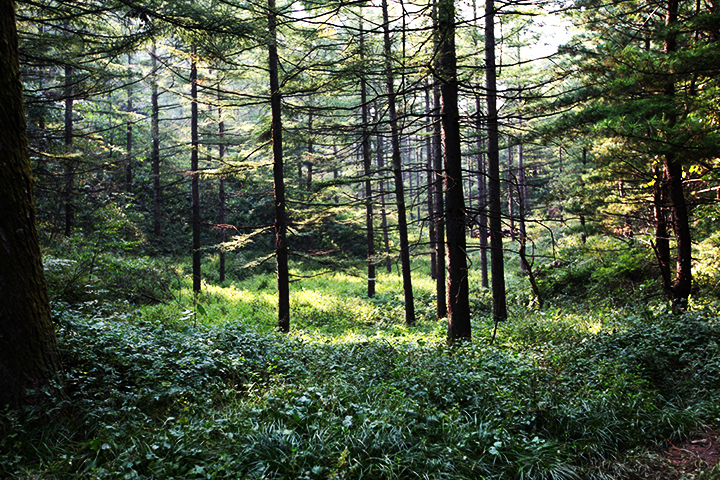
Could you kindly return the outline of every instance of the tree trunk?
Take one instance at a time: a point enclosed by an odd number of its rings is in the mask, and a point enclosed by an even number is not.
[[[151,136],[152,140],[151,157],[153,184],[153,234],[157,240],[161,234],[161,221],[160,223],[161,212],[160,208],[161,202],[160,167],[160,149],[159,126],[159,96],[157,78],[157,52],[156,45],[153,43],[151,54],[152,64],[151,87]]]
[[[672,286],[672,293],[673,311],[683,311],[687,306],[687,302],[692,286],[691,257],[691,236],[688,211],[683,189],[683,174],[682,163],[674,151],[668,151],[664,157],[665,176],[671,212],[672,224],[676,240],[676,252],[677,258],[675,279]],[[667,5],[666,25],[667,31],[664,48],[665,54],[670,55],[677,51],[677,38],[678,0],[668,0]],[[678,113],[673,105],[667,113],[669,132],[670,136],[677,122]],[[675,85],[671,71],[670,80],[665,88],[665,94],[671,101],[675,95]],[[672,138],[668,142],[672,144]]]
[[[480,96],[478,94],[475,99],[476,103],[476,126],[477,136],[476,147],[478,151],[477,161],[478,169],[478,219],[479,227],[478,229],[480,248],[481,285],[484,289],[489,287],[487,254],[488,246],[488,223],[487,211],[488,203],[487,198],[485,158],[485,142],[482,135],[483,127],[483,119]]]
[[[463,182],[458,103],[458,84],[456,66],[455,39],[455,15],[454,0],[439,0],[438,5],[439,63],[438,74],[441,92],[441,116],[444,159],[446,228],[447,248],[447,279],[448,343],[452,344],[459,340],[471,340],[471,335],[467,258],[466,257],[466,234],[465,223],[466,217]]]
[[[374,297],[375,293],[375,259],[373,216],[371,169],[370,134],[368,130],[369,116],[369,106],[367,102],[367,84],[364,70],[361,74],[361,98],[362,120],[362,150],[365,181],[366,230],[368,281],[367,287],[368,291],[368,297]],[[365,61],[363,25],[361,21],[360,26],[360,59],[363,66]]]
[[[278,288],[278,327],[281,332],[289,332],[290,323],[289,280],[288,253],[286,235],[287,229],[285,207],[285,191],[283,167],[281,101],[282,101],[279,82],[277,39],[277,14],[275,10],[275,0],[268,0],[269,46],[268,44],[271,103],[271,130],[273,161],[274,196],[275,212],[275,221],[274,225]]]
[[[390,254],[389,238],[386,207],[385,184],[385,166],[384,159],[383,138],[378,126],[379,122],[379,110],[376,102],[375,109],[375,122],[377,130],[376,134],[377,150],[376,152],[378,169],[382,177],[379,182],[381,205],[381,227],[383,234],[383,239],[385,250],[385,259],[386,269],[388,273],[392,273],[392,266]]]
[[[486,66],[487,114],[487,121],[489,209],[488,213],[491,242],[491,275],[493,298],[493,318],[495,325],[507,318],[507,314],[502,239],[502,229],[500,188],[498,132],[496,70],[495,53],[494,18],[495,13],[494,0],[486,0],[485,7],[485,44]]]
[[[226,203],[225,180],[224,173],[219,176],[219,197],[218,222],[220,225],[220,240],[221,244],[226,242],[227,231],[225,227],[226,223]],[[218,158],[219,168],[223,169],[223,165],[225,150],[224,138],[225,128],[221,104],[220,81],[220,73],[218,73],[217,98],[218,96]],[[220,283],[225,282],[226,266],[225,249],[221,247],[219,253],[219,279]]]
[[[483,114],[481,106],[481,96],[476,93],[475,98],[476,120],[476,147],[478,152],[477,157],[478,204],[478,230],[480,249],[481,285],[484,289],[489,287],[487,255],[488,246],[487,211],[488,204],[487,199],[487,189],[485,161],[485,143],[483,135]],[[473,23],[476,33],[473,38],[473,42],[476,52],[480,49],[478,38],[480,30],[477,23],[477,19],[482,17],[478,14],[477,5],[477,0],[472,0],[472,10],[474,14],[474,18]],[[476,58],[476,66],[481,67],[480,59]]]
[[[584,203],[581,207],[580,217],[581,233],[581,240],[582,244],[585,244],[587,240],[586,225],[585,207]],[[583,190],[584,188],[584,184],[582,179],[582,175],[585,174],[587,158],[587,148],[583,146],[582,157],[582,167],[583,169],[581,174],[580,183],[581,191],[584,199],[585,195]]]
[[[313,172],[313,155],[314,151],[313,136],[313,114],[311,109],[308,115],[308,161],[306,162],[307,170],[307,182],[306,187],[309,192],[312,190]]]
[[[661,275],[662,288],[664,293],[668,299],[673,300],[670,261],[670,246],[665,205],[665,200],[668,196],[663,173],[664,165],[657,163],[653,167],[654,182],[653,187],[653,211],[655,223],[655,242],[653,245],[655,255]]]
[[[132,95],[132,91],[130,87],[128,87],[127,92],[128,97],[127,100],[127,105],[126,109],[128,114],[128,118],[126,126],[126,153],[127,157],[126,164],[126,171],[125,188],[128,193],[132,192],[133,180],[133,159],[132,155],[133,147],[133,128],[131,115],[133,108]]]
[[[433,173],[434,177],[433,188],[434,203],[433,208],[433,221],[435,225],[436,239],[435,247],[437,264],[436,269],[437,274],[436,283],[436,317],[440,319],[448,317],[447,304],[446,275],[445,212],[443,184],[443,176],[442,125],[439,119],[441,108],[441,94],[439,82],[435,80],[433,86],[433,110],[435,118],[433,125]],[[439,52],[440,45],[437,6],[437,2],[433,2],[434,32],[434,51]],[[439,60],[435,59],[435,69],[439,69]]]
[[[437,271],[436,247],[437,239],[433,210],[434,200],[434,182],[433,159],[433,128],[434,118],[430,103],[430,92],[432,88],[430,77],[426,77],[425,100],[425,110],[427,115],[426,144],[426,149],[427,189],[428,193],[427,204],[427,213],[429,228],[429,234],[431,257],[431,278],[436,280],[438,276]]]
[[[507,136],[507,158],[508,162],[507,181],[508,207],[508,218],[511,237],[514,241],[516,237],[515,216],[515,206],[514,191],[517,190],[517,179],[513,162],[514,162],[513,147],[511,144],[511,139],[509,135]]]
[[[69,148],[73,143],[74,134],[73,129],[73,81],[72,77],[73,69],[71,65],[65,65],[64,92],[64,140],[69,153]],[[70,159],[65,161],[65,185],[63,194],[65,210],[65,229],[64,233],[66,237],[71,235],[74,224],[74,211],[73,194],[75,170],[75,162]]]
[[[18,43],[13,2],[9,0],[0,0],[0,103],[0,156],[4,164],[0,172],[0,273],[0,290],[2,297],[0,304],[0,409],[8,404],[18,405],[30,400],[28,396],[29,391],[36,393],[52,387],[51,383],[61,368],[54,327],[52,321],[37,231],[33,194],[33,182],[30,164],[18,56]]]
[[[391,48],[387,0],[382,0],[384,39],[385,69],[388,97],[388,105],[390,120],[392,151],[393,171],[395,182],[395,191],[398,214],[398,227],[400,239],[400,247],[401,265],[404,293],[406,323],[410,325],[415,323],[414,301],[411,278],[410,260],[403,178],[402,177],[402,163],[400,145],[400,134],[396,109],[396,98],[391,58]]]
[[[197,84],[197,63],[195,46],[193,45],[191,55],[191,70],[190,74],[191,88],[191,186],[192,234],[192,251],[193,292],[198,293],[201,289],[201,256],[200,221],[199,184],[199,145],[198,122],[198,106],[197,101],[198,97]]]

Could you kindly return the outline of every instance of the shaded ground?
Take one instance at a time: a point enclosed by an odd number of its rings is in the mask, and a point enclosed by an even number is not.
[[[713,471],[713,475],[706,478],[720,478],[720,471],[716,468],[712,468],[720,463],[720,429],[709,430],[701,437],[686,441],[678,445],[674,445],[663,454],[663,456],[674,470],[683,477],[692,477],[700,475],[704,472],[708,474]]]

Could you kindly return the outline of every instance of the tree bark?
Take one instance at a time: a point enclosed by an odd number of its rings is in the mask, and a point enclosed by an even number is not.
[[[653,245],[654,251],[660,272],[662,289],[667,298],[673,300],[670,260],[670,244],[669,240],[665,201],[668,195],[664,177],[664,164],[656,163],[653,167],[654,182],[653,187],[653,211],[655,223],[655,242]]]
[[[29,400],[28,391],[40,393],[41,389],[52,391],[52,383],[60,369],[60,361],[48,297],[37,230],[33,194],[33,182],[28,151],[28,144],[18,57],[18,42],[13,1],[0,0],[0,119],[0,157],[4,165],[0,172],[0,273],[0,292],[2,296],[0,303],[0,408],[8,404],[19,405]]]
[[[491,241],[491,277],[493,297],[493,318],[495,325],[507,318],[507,314],[503,254],[499,162],[497,100],[494,24],[495,7],[493,0],[486,0],[485,7],[485,45],[486,67],[487,111],[487,122],[489,209],[488,213]]]
[[[64,90],[64,140],[66,147],[70,147],[73,143],[74,136],[73,127],[73,68],[69,65],[65,65]],[[67,237],[71,235],[74,224],[74,201],[73,194],[75,170],[76,166],[73,160],[65,160],[65,185],[63,193],[65,212],[65,228],[64,235]]]
[[[133,147],[133,129],[132,120],[130,117],[133,107],[131,86],[127,88],[127,103],[126,110],[128,114],[128,118],[126,126],[126,153],[127,157],[126,164],[126,171],[125,188],[128,193],[132,192],[133,180],[133,159],[132,155]]]
[[[361,74],[361,98],[362,120],[362,150],[365,181],[366,232],[368,281],[367,287],[368,297],[374,297],[375,293],[376,274],[375,269],[375,259],[372,194],[371,170],[370,134],[368,129],[369,115],[369,106],[367,102],[367,84],[364,71],[365,51],[363,24],[360,22],[360,58],[363,65],[363,71]]]
[[[389,238],[387,218],[385,186],[385,166],[384,159],[383,138],[378,126],[379,122],[379,110],[376,102],[375,109],[375,117],[377,150],[376,150],[378,170],[382,176],[379,183],[381,206],[381,227],[383,234],[383,239],[385,250],[385,265],[388,273],[392,273],[392,266],[390,254]]]
[[[485,142],[482,135],[483,127],[483,115],[481,109],[481,102],[480,97],[478,94],[475,99],[476,103],[476,128],[477,136],[476,147],[478,151],[477,159],[478,173],[478,221],[479,225],[478,232],[479,236],[480,252],[481,285],[484,289],[489,287],[487,254],[488,248],[488,221],[487,212],[488,204],[487,197],[485,157]]]
[[[197,83],[197,63],[195,46],[193,45],[191,55],[191,70],[190,74],[191,88],[191,197],[192,223],[192,261],[193,283],[193,291],[197,294],[201,289],[201,254],[200,221],[199,180],[199,145],[198,122],[198,106],[197,102],[198,98]]]
[[[581,207],[580,217],[581,233],[581,240],[582,244],[585,244],[587,240],[586,225],[585,207],[584,203]],[[583,199],[585,198],[584,191],[583,192],[584,186],[582,175],[585,174],[587,159],[587,148],[583,146],[582,157],[582,164],[583,170],[581,174],[580,183],[581,190],[583,195]]]
[[[436,247],[437,237],[434,218],[434,188],[433,151],[434,153],[433,145],[434,117],[430,102],[430,93],[433,87],[430,77],[426,77],[425,102],[425,108],[427,116],[426,143],[426,152],[427,159],[426,163],[427,175],[427,189],[428,193],[427,204],[427,209],[429,229],[429,234],[431,257],[430,261],[431,265],[431,278],[436,280],[438,276],[437,269]]]
[[[433,188],[434,203],[433,208],[433,222],[435,226],[436,241],[435,245],[437,278],[436,279],[436,314],[437,320],[448,317],[447,304],[446,275],[445,211],[443,185],[443,177],[442,124],[438,117],[433,123],[433,173],[434,177]],[[433,86],[433,110],[434,116],[440,117],[441,107],[441,94],[439,82],[435,80]],[[437,2],[433,2],[433,9],[434,28],[435,34],[433,39],[435,52],[439,51],[440,46],[438,33],[439,29],[438,23]],[[435,65],[436,70],[440,67],[436,58]]]
[[[157,240],[161,234],[161,208],[160,159],[159,117],[159,96],[157,78],[157,51],[156,46],[153,42],[151,53],[152,64],[151,85],[151,137],[152,141],[151,154],[151,159],[153,183],[153,234]]]
[[[688,211],[683,189],[683,172],[681,159],[676,155],[675,151],[669,150],[664,157],[664,166],[666,182],[671,211],[672,225],[676,240],[676,252],[677,258],[675,279],[672,286],[672,295],[673,309],[675,312],[685,310],[692,286],[691,257],[692,253],[691,236]],[[677,40],[678,0],[668,0],[667,5],[666,24],[667,32],[664,46],[665,54],[670,55],[677,51]],[[676,88],[671,71],[670,80],[665,88],[665,93],[671,105],[667,112],[669,135],[671,135],[677,122],[678,112],[672,103]],[[673,143],[671,138],[668,143]]]
[[[219,168],[223,169],[223,164],[225,152],[225,142],[224,144],[225,127],[222,108],[220,103],[222,99],[220,91],[220,73],[218,73],[217,95],[218,103],[218,158]],[[221,244],[226,242],[227,231],[225,227],[226,221],[226,203],[225,180],[224,173],[219,176],[219,197],[218,222],[220,225],[220,240]],[[219,283],[225,282],[226,268],[226,251],[221,247],[219,253]]]
[[[285,208],[286,207],[283,165],[282,130],[281,105],[282,101],[279,82],[277,39],[277,13],[275,9],[275,0],[268,0],[269,51],[269,67],[271,102],[271,131],[273,162],[275,220],[274,225],[278,288],[278,327],[281,332],[289,332],[290,322],[289,283],[288,252],[286,236],[287,229]]]
[[[396,109],[396,97],[391,57],[391,48],[387,0],[382,1],[384,39],[385,69],[388,98],[388,106],[390,121],[392,152],[393,171],[395,182],[395,191],[398,214],[398,226],[400,241],[401,268],[403,281],[405,308],[405,318],[408,325],[414,324],[415,320],[413,291],[412,289],[408,234],[407,230],[406,207],[404,195],[404,187],[402,173],[402,163],[400,145],[400,134]]]
[[[452,344],[460,340],[471,340],[471,332],[467,259],[466,254],[466,232],[465,223],[466,217],[463,182],[458,103],[458,87],[455,46],[455,15],[454,0],[440,0],[438,4],[439,64],[438,72],[441,92],[441,117],[444,158],[446,230],[447,244],[447,279],[448,343]]]

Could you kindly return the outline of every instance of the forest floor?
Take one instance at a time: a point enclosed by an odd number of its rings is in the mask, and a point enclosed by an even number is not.
[[[659,476],[655,478],[685,478],[689,476],[696,476],[705,470],[719,464],[720,462],[720,430],[717,428],[707,430],[704,434],[696,436],[672,446],[661,455],[667,462],[668,466],[660,469],[656,472]]]
[[[415,269],[416,325],[404,325],[401,276],[379,272],[375,298],[366,297],[363,274],[297,268],[291,296],[292,326],[289,336],[275,332],[276,296],[274,271],[259,272],[220,286],[210,280],[196,296],[190,288],[185,263],[173,269],[153,259],[127,259],[104,254],[88,258],[94,267],[92,279],[77,274],[91,270],[82,262],[55,261],[47,273],[69,399],[50,399],[39,407],[0,411],[0,479],[234,478],[321,480],[383,478],[530,480],[720,480],[720,301],[695,302],[681,317],[667,312],[664,303],[642,301],[655,286],[654,280],[627,290],[619,271],[580,261],[544,272],[540,282],[548,297],[544,309],[537,308],[525,278],[509,275],[509,319],[500,326],[492,346],[491,295],[472,271],[473,343],[446,347],[447,320],[435,318],[434,283],[426,270]],[[137,294],[163,299],[155,304],[141,303]]]

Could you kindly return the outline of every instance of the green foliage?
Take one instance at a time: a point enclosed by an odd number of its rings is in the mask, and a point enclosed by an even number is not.
[[[4,412],[0,417],[0,476],[124,478],[405,478],[419,473],[429,478],[563,479],[618,478],[637,467],[639,455],[667,439],[685,435],[702,422],[715,422],[720,414],[720,326],[712,309],[678,316],[643,312],[640,316],[595,305],[583,311],[556,309],[522,313],[501,326],[495,347],[485,345],[492,325],[476,316],[474,324],[475,343],[448,348],[445,343],[445,324],[432,318],[432,280],[418,278],[418,312],[428,311],[413,328],[405,327],[401,301],[391,291],[399,285],[399,276],[380,275],[376,299],[363,298],[364,278],[337,274],[306,279],[292,292],[293,332],[289,337],[274,332],[272,275],[253,277],[231,287],[206,286],[197,298],[197,318],[192,317],[193,294],[188,287],[175,291],[175,303],[142,306],[130,315],[97,310],[91,315],[68,307],[55,312],[65,369],[65,398]],[[483,304],[484,290],[475,293]]]
[[[108,244],[125,248],[128,243],[113,235],[105,241],[75,237],[60,244],[44,257],[45,272],[51,303],[79,306],[84,305],[89,309],[97,308],[97,303],[122,301],[129,305],[168,302],[174,298],[173,290],[178,287],[180,279],[174,269],[160,259],[145,257],[122,256],[112,251]]]
[[[557,252],[556,260],[541,265],[538,270],[538,283],[544,295],[550,297],[565,296],[579,298],[597,298],[618,297],[625,298],[644,288],[647,283],[654,289],[657,275],[654,269],[652,252],[647,248],[614,240],[603,240],[595,236],[584,246],[568,244]]]

